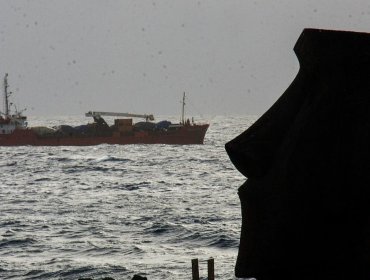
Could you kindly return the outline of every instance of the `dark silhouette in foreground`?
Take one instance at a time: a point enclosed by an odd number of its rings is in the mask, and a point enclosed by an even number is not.
[[[326,279],[370,279],[370,34],[352,32],[304,29],[294,49],[300,63],[299,73],[287,90],[271,108],[245,132],[226,144],[226,149],[234,166],[249,179],[239,189],[242,211],[242,227],[239,251],[235,272],[237,277],[255,277],[259,280],[280,279]]]

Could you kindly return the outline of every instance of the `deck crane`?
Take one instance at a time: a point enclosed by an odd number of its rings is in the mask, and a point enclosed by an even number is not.
[[[125,117],[140,118],[144,118],[147,122],[148,120],[152,121],[154,120],[154,116],[151,114],[138,114],[124,113],[108,112],[90,111],[87,113],[85,113],[85,116],[88,117],[92,117],[95,119],[93,120],[99,119],[103,116],[108,116]]]

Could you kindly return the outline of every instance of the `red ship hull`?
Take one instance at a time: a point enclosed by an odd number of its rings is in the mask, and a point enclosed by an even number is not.
[[[196,125],[184,126],[176,130],[160,131],[136,131],[131,133],[108,136],[80,136],[82,135],[70,136],[40,136],[30,129],[16,129],[12,134],[0,134],[0,146],[23,146],[27,145],[36,146],[87,146],[103,144],[116,144],[120,145],[131,144],[167,144],[178,145],[203,144],[205,135],[210,124],[205,124],[203,125]]]

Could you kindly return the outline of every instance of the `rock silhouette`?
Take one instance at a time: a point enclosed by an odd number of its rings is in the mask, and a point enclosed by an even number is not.
[[[142,276],[137,274],[135,274],[132,279],[133,280],[147,280],[147,277]]]
[[[226,145],[227,152],[235,167],[249,179],[239,188],[242,212],[242,226],[239,251],[235,271],[236,277],[254,277],[258,280],[283,279],[326,279],[370,279],[370,34],[365,33],[311,29],[304,29],[294,48],[300,64],[300,69],[295,79],[285,92],[271,108],[248,129]]]

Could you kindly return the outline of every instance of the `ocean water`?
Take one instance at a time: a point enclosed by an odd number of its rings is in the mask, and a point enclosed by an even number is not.
[[[233,117],[209,117],[211,125],[206,135],[205,144],[185,146],[177,145],[103,145],[84,147],[0,147],[1,156],[0,161],[1,178],[0,185],[0,279],[68,279],[112,277],[116,279],[131,279],[134,274],[140,274],[150,279],[191,279],[191,258],[199,258],[201,279],[207,276],[206,260],[212,257],[215,261],[215,279],[234,279],[234,267],[238,250],[241,223],[240,204],[236,189],[246,180],[231,164],[224,149],[225,143],[241,133],[255,121],[256,117],[247,116]],[[86,122],[86,118],[72,117],[60,117],[55,119],[29,118],[29,125],[54,125],[65,123],[78,125]]]

